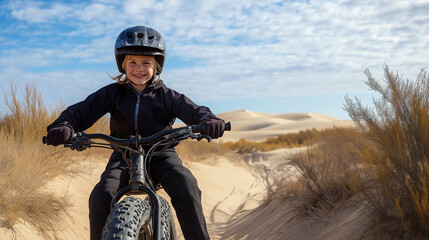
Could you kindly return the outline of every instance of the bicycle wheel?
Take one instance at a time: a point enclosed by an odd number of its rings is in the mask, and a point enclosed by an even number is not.
[[[106,222],[105,226],[103,230],[103,240],[114,240],[118,239],[127,240],[134,240],[139,239],[140,231],[143,225],[148,223],[150,219],[150,206],[148,202],[141,199],[134,197],[130,196],[125,198],[117,204],[115,206],[112,210]]]
[[[127,197],[115,205],[107,220],[103,232],[103,240],[114,240],[118,239],[127,240],[152,240],[153,233],[150,206],[148,198],[143,200],[139,198],[131,197]],[[169,203],[164,198],[160,197],[161,225],[161,234],[160,239],[177,240],[174,222],[174,219],[171,213],[171,209]]]
[[[171,209],[169,204],[167,200],[162,197],[160,197],[161,211],[161,228],[162,226],[161,233],[161,239],[166,239],[175,240],[177,239],[175,226],[174,222],[174,218],[172,215]]]
[[[174,218],[172,215],[171,208],[167,200],[162,197],[158,197],[160,198],[161,224],[160,239],[172,240],[176,240],[177,238],[175,226],[174,222]],[[139,240],[153,240],[152,235],[152,221],[149,221],[143,225],[141,231]],[[147,197],[144,201],[148,201]]]

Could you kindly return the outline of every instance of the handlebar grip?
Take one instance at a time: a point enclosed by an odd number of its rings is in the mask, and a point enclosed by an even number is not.
[[[43,144],[47,144],[47,136],[43,136],[42,139]]]
[[[199,125],[193,125],[192,128],[192,132],[195,133],[202,133],[203,131],[203,125],[201,124]]]
[[[227,131],[231,131],[231,124],[232,123],[229,122],[225,123],[225,129],[223,130]]]
[[[203,124],[199,124],[201,125],[193,125],[192,128],[192,132],[195,133],[202,133],[203,131]],[[227,131],[231,131],[231,123],[226,121],[224,130]]]

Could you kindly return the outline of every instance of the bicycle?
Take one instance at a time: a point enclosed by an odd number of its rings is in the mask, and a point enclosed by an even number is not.
[[[69,142],[63,145],[73,150],[82,151],[92,147],[106,148],[116,150],[122,153],[130,168],[130,180],[129,185],[119,190],[113,198],[111,204],[111,211],[105,225],[103,232],[103,240],[121,239],[134,240],[141,240],[176,239],[176,233],[174,221],[168,201],[156,193],[162,186],[154,184],[147,170],[154,152],[158,152],[177,145],[181,141],[189,138],[199,140],[205,139],[210,142],[211,138],[201,134],[203,130],[203,125],[194,125],[164,130],[145,138],[138,136],[131,136],[127,139],[119,139],[103,134],[87,134],[83,132],[74,133]],[[231,125],[229,122],[225,124],[225,131],[231,131]],[[147,194],[148,196],[144,199],[134,196],[138,194]],[[108,143],[94,142],[95,139],[101,139]],[[43,143],[46,143],[46,137],[43,137]]]

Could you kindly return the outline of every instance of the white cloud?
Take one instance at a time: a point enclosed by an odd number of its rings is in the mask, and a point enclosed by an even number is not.
[[[104,36],[90,40],[86,43],[78,44],[74,46],[70,46],[70,49],[66,49],[59,57],[63,59],[72,58],[82,62],[104,63],[112,61],[112,57],[114,56],[114,48],[112,43],[115,39],[109,36],[110,37]]]
[[[24,71],[27,69],[34,67],[48,66],[52,66],[56,61],[57,52],[51,49],[34,48],[32,49],[27,48],[23,48],[18,50],[16,49],[4,50],[1,54],[3,57],[0,58],[0,65],[3,72],[17,72]]]
[[[11,16],[19,20],[26,21],[32,23],[45,23],[51,21],[59,21],[63,20],[69,16],[75,9],[74,5],[59,3],[54,2],[49,4],[49,7],[44,7],[48,4],[43,4],[39,2],[29,1],[20,1],[16,2],[11,2],[10,6],[11,10]]]
[[[111,17],[115,17],[109,13],[115,12],[112,6],[106,5],[100,3],[96,3],[85,7],[82,10],[80,14],[79,12],[79,17],[83,20],[87,22],[91,21],[95,21],[106,20],[106,18]]]
[[[363,0],[359,1],[270,1],[248,0],[239,1],[221,0],[212,1],[198,0],[129,0],[125,1],[99,0],[90,2],[68,4],[60,2],[48,5],[30,1],[9,5],[10,15],[21,25],[37,26],[34,36],[54,38],[55,26],[67,26],[69,30],[61,34],[58,47],[38,45],[35,49],[19,48],[0,52],[8,56],[8,60],[0,60],[2,71],[26,71],[25,66],[52,66],[52,72],[61,73],[61,69],[55,69],[55,61],[65,61],[69,59],[81,63],[109,63],[114,61],[113,46],[117,34],[126,27],[141,24],[153,27],[162,33],[166,40],[168,58],[193,62],[193,66],[165,69],[163,76],[169,84],[201,100],[217,98],[212,93],[220,94],[225,98],[236,98],[254,96],[284,96],[304,94],[341,93],[356,91],[365,91],[363,70],[368,67],[379,77],[384,63],[413,79],[420,69],[428,65],[429,45],[429,4],[426,0],[414,1]],[[46,22],[60,22],[52,27],[43,27]],[[23,60],[22,53],[29,54],[32,61]],[[213,90],[207,95],[204,88],[209,86]],[[12,39],[5,33],[0,39]],[[83,70],[79,76],[83,77],[89,73]],[[38,73],[28,73],[37,78]]]

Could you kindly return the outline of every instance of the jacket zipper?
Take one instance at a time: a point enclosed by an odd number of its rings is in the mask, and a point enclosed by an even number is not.
[[[127,85],[133,90],[137,97],[136,106],[135,105],[134,120],[134,126],[136,134],[137,137],[139,135],[138,130],[138,117],[140,102],[141,101],[140,98],[141,92],[140,94],[128,83]]]
[[[134,120],[134,125],[136,133],[136,136],[140,135],[138,133],[138,115],[140,103],[140,96],[138,93],[137,98],[137,100],[135,109]]]

